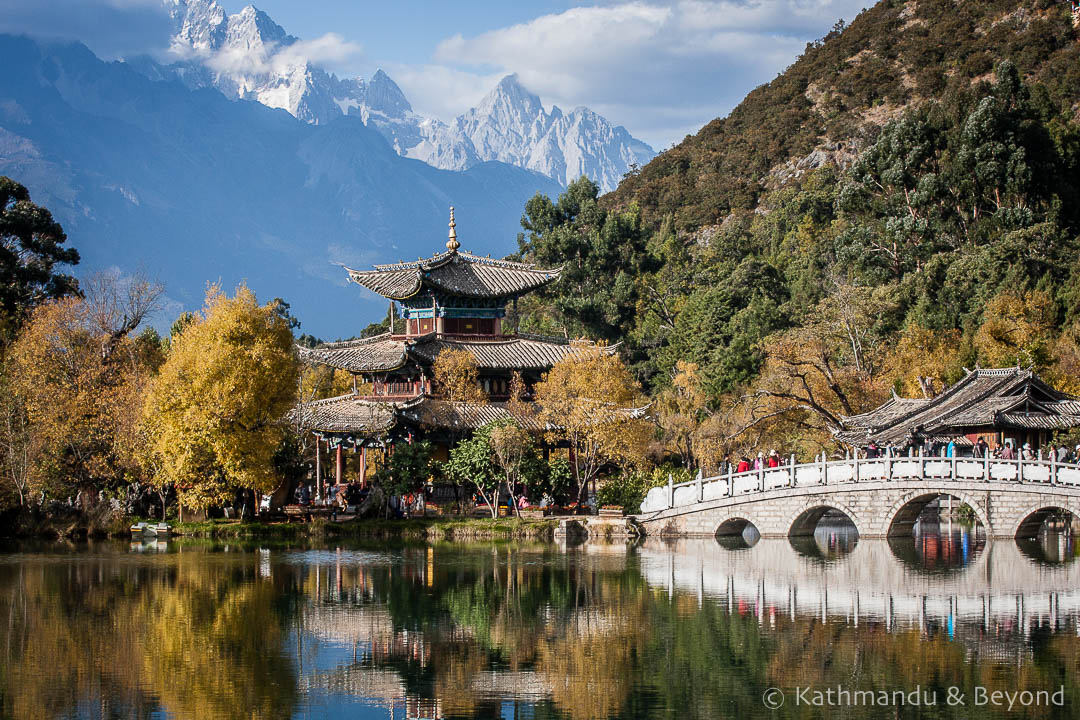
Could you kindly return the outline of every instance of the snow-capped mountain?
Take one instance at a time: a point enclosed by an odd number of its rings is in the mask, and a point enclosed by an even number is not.
[[[557,106],[546,112],[537,96],[523,87],[514,74],[505,78],[475,107],[449,123],[416,114],[399,86],[381,69],[367,82],[360,78],[338,78],[306,60],[301,41],[276,24],[267,14],[250,6],[231,16],[214,0],[164,0],[175,27],[171,50],[182,59],[165,68],[143,59],[132,64],[153,78],[173,77],[193,88],[215,87],[231,98],[253,100],[273,108],[279,108],[310,124],[324,124],[342,115],[357,115],[365,124],[379,131],[399,155],[421,160],[439,169],[464,170],[483,162],[495,160],[540,172],[564,185],[584,174],[598,183],[604,191],[613,189],[633,164],[643,165],[656,155],[652,148],[583,106],[565,114]]]
[[[335,263],[358,267],[428,255],[444,246],[449,205],[457,206],[457,233],[468,250],[502,256],[514,250],[523,206],[537,191],[554,197],[560,185],[541,174],[498,162],[480,163],[460,173],[437,169],[395,153],[378,131],[354,115],[315,125],[254,102],[234,102],[215,90],[190,89],[172,78],[146,77],[153,65],[102,61],[84,46],[0,34],[0,129],[0,173],[28,186],[34,201],[49,208],[83,258],[76,271],[82,277],[97,271],[143,272],[166,283],[171,303],[166,323],[181,310],[199,308],[208,281],[220,280],[227,289],[244,280],[262,298],[285,297],[307,332],[329,338],[348,337],[387,313],[383,298],[358,292]]]

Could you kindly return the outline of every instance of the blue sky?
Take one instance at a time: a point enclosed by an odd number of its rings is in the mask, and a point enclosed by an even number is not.
[[[447,121],[476,104],[503,75],[516,72],[524,85],[539,95],[546,108],[555,104],[567,110],[585,104],[661,151],[729,110],[752,88],[773,78],[797,57],[809,41],[823,36],[840,17],[850,22],[868,0],[644,0],[585,3],[555,0],[532,2],[441,2],[434,0],[405,0],[376,3],[341,0],[257,0],[254,4],[292,34],[310,42],[314,60],[341,75],[369,76],[380,66],[400,85],[417,111]],[[139,52],[162,53],[167,45],[160,0],[0,0],[0,31],[78,38],[104,57],[118,57]],[[229,14],[248,4],[244,0],[218,0]]]

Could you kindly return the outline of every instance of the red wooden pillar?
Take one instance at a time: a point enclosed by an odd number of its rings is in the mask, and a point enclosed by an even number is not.
[[[335,482],[340,486],[343,480],[344,474],[344,463],[343,444],[339,443],[336,448],[335,467]]]

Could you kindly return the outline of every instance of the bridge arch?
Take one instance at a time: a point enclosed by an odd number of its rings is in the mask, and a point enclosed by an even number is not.
[[[743,512],[733,512],[721,517],[714,533],[715,537],[728,537],[739,536],[743,534],[747,527],[752,527],[761,535],[763,527],[759,520],[751,513]]]
[[[857,533],[861,538],[865,533],[858,515],[848,506],[831,498],[827,499],[814,500],[787,518],[784,526],[789,537],[812,536],[821,520],[828,512],[837,512],[845,516],[855,527]]]
[[[1045,521],[1056,512],[1063,512],[1068,513],[1073,521],[1080,517],[1080,510],[1075,503],[1064,501],[1060,498],[1054,500],[1032,505],[1026,508],[1018,514],[1015,527],[1011,528],[1011,533],[1015,539],[1031,539],[1036,537]]]
[[[972,508],[978,523],[982,525],[987,537],[993,537],[993,530],[983,509],[973,498],[955,488],[937,487],[924,490],[914,491],[905,495],[895,502],[886,514],[882,528],[887,537],[907,536],[911,533],[915,523],[922,511],[935,499],[944,495],[950,496]]]

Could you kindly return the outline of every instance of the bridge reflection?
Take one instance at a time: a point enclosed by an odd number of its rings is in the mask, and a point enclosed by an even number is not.
[[[669,594],[692,593],[701,602],[721,603],[733,612],[753,612],[762,623],[779,616],[808,617],[853,625],[880,624],[890,631],[917,629],[926,634],[943,629],[952,635],[961,625],[981,637],[999,632],[1018,633],[1025,638],[1038,628],[1056,631],[1074,627],[1080,633],[1080,563],[1067,562],[1076,554],[1071,534],[1043,533],[1038,540],[988,544],[975,527],[956,524],[923,528],[910,538],[860,539],[852,528],[839,524],[819,527],[812,537],[764,538],[751,544],[744,539],[738,552],[732,538],[647,540],[636,550],[642,574],[650,585],[666,589]]]

